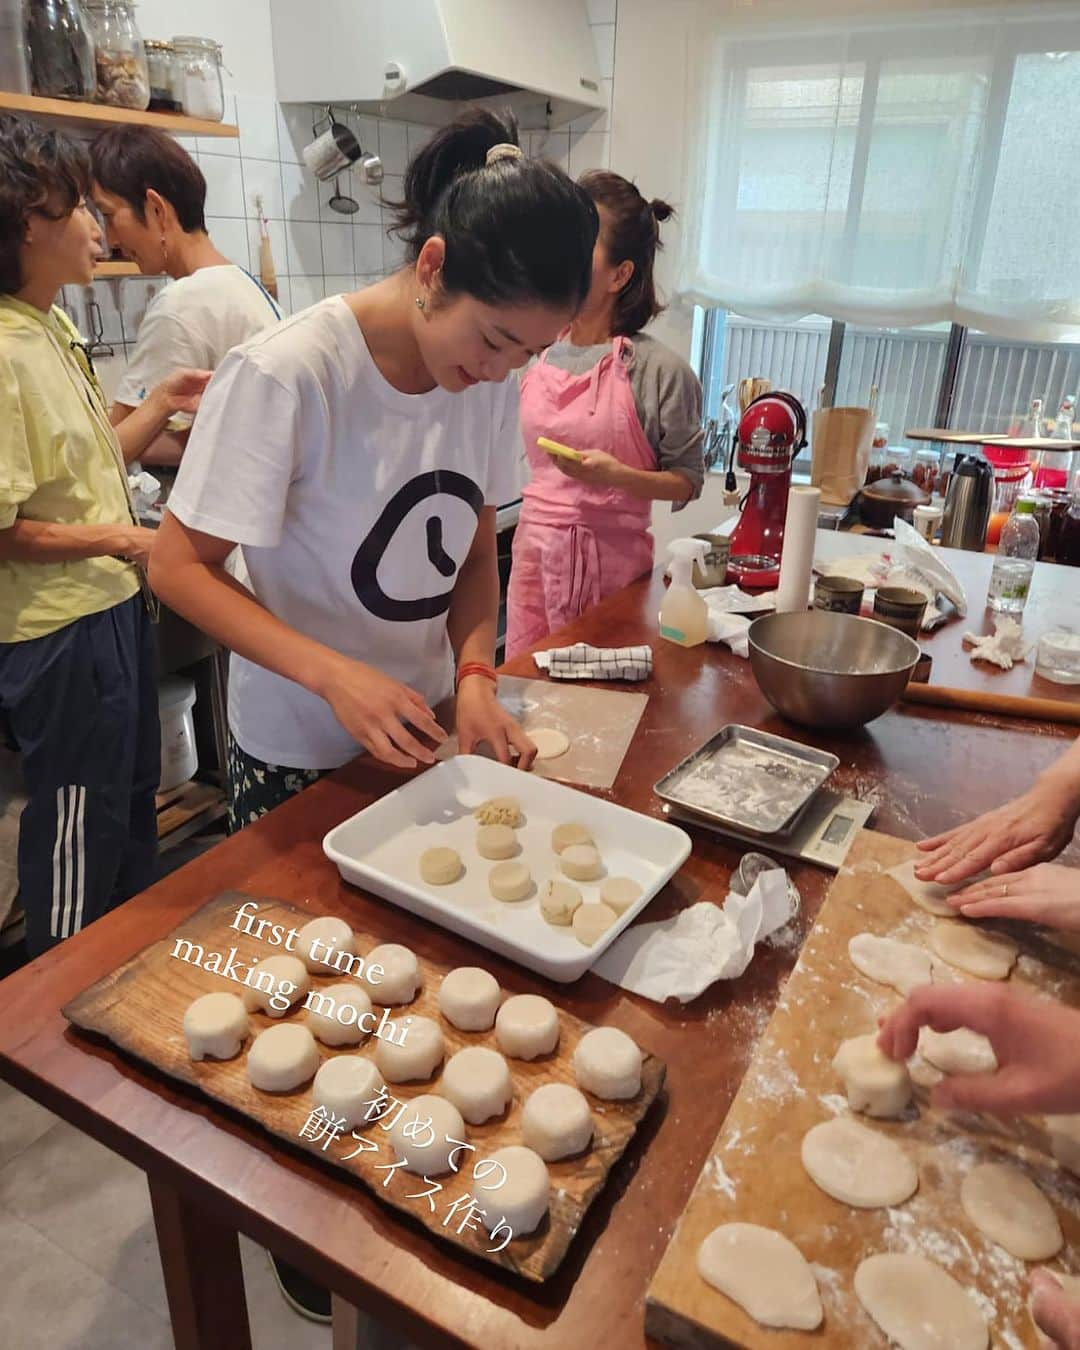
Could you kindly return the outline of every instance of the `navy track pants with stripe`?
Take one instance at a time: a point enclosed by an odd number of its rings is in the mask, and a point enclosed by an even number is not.
[[[42,638],[0,645],[0,703],[21,754],[28,801],[20,822],[18,871],[20,900],[26,915],[26,939],[30,956],[36,956],[152,883],[156,874],[157,832],[154,796],[161,774],[154,629],[139,595],[112,608],[78,620]]]

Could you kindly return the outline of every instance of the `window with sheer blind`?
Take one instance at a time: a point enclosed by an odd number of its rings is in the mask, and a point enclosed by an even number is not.
[[[815,0],[806,0],[797,22],[774,20],[749,32],[722,31],[702,9],[694,161],[679,291],[688,300],[770,322],[788,322],[813,313],[858,324],[906,327],[951,321],[1017,340],[1080,341],[1080,235],[1076,178],[1080,160],[1080,6],[1031,3],[893,15],[888,19],[812,23]]]

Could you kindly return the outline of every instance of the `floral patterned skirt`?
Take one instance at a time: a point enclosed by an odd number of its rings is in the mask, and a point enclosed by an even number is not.
[[[228,741],[229,831],[235,833],[318,780],[325,771],[280,766],[264,762],[249,755],[239,746],[230,734]]]

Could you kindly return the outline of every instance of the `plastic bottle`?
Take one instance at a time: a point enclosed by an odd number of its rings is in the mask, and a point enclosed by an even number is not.
[[[1023,610],[1027,600],[1040,542],[1040,530],[1035,514],[1036,502],[1033,497],[1021,495],[1002,531],[997,554],[994,561],[988,595],[988,606],[998,612],[1017,614]]]
[[[705,640],[708,632],[708,609],[706,603],[694,588],[692,582],[694,562],[703,562],[708,546],[707,541],[690,538],[672,540],[669,546],[671,582],[660,609],[660,636],[683,647],[696,646]]]

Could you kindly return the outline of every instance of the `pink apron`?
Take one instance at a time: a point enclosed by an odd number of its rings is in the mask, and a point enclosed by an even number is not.
[[[531,471],[514,539],[507,607],[507,659],[571,622],[589,607],[628,584],[653,566],[653,538],[649,531],[652,503],[617,489],[583,483],[566,476],[536,443],[541,435],[578,449],[603,451],[635,469],[657,471],[657,458],[639,422],[626,364],[634,347],[621,335],[591,371],[578,376],[548,364],[545,352],[521,381],[521,427]]]

